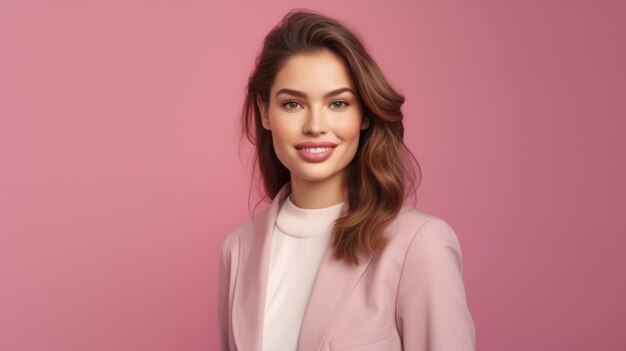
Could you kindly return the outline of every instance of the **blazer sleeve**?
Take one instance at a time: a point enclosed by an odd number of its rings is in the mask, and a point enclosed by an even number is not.
[[[444,221],[437,218],[433,218],[421,226],[415,234],[408,248],[401,274],[397,298],[396,312],[398,329],[403,342],[403,349],[421,351],[475,351],[475,331],[471,315],[467,306],[464,286],[462,279],[462,256],[459,242],[452,228]]]

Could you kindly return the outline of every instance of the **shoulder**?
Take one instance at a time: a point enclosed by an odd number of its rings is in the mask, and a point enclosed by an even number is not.
[[[402,212],[397,219],[404,230],[398,232],[396,240],[402,238],[403,254],[396,294],[396,321],[405,349],[475,350],[475,332],[471,315],[468,308],[462,275],[463,271],[461,252],[458,239],[454,231],[448,223],[442,219],[413,210]]]
[[[261,229],[265,222],[268,213],[268,209],[265,209],[246,221],[231,232],[224,238],[222,245],[222,257],[229,257],[233,252],[238,250],[239,243],[241,238],[254,235]]]
[[[435,216],[425,213],[411,207],[404,206],[392,225],[393,231],[392,235],[407,235],[415,237],[420,236],[439,236],[448,239],[456,239],[456,234],[449,224],[444,220]]]
[[[418,256],[420,260],[431,261],[451,260],[457,267],[460,270],[462,266],[462,260],[461,249],[458,237],[452,228],[445,220],[409,207],[404,207],[394,223],[394,231],[392,241],[396,241],[406,248],[406,256]]]

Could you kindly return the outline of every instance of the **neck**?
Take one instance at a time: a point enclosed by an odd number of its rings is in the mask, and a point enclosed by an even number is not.
[[[323,181],[309,181],[291,176],[291,200],[294,205],[300,208],[307,209],[315,209],[328,207],[339,203],[345,201],[345,193],[340,174],[338,174],[334,177]]]

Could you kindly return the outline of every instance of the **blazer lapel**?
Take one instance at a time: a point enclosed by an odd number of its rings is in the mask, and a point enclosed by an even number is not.
[[[274,198],[269,208],[266,216],[260,216],[264,220],[256,225],[261,226],[251,235],[245,235],[240,238],[239,271],[235,286],[233,310],[233,329],[235,341],[239,350],[252,351],[261,351],[263,347],[263,326],[265,307],[265,299],[268,273],[269,259],[271,248],[271,241],[276,219],[280,205],[289,193],[289,183],[287,183]]]
[[[309,300],[301,328],[298,344],[298,351],[318,351],[325,340],[333,323],[356,284],[371,261],[372,256],[360,257],[359,265],[350,264],[343,260],[340,261],[334,258],[334,251],[331,245],[329,244],[321,263]]]

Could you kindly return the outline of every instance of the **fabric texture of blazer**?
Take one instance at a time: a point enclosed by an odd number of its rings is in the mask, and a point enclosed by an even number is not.
[[[388,242],[383,251],[376,256],[362,257],[357,265],[334,259],[331,244],[324,254],[307,306],[298,341],[298,351],[335,351],[339,350],[362,351],[406,350],[427,351],[467,351],[475,349],[475,329],[467,304],[462,277],[462,257],[459,242],[454,232],[445,221],[404,206],[402,211],[385,232]],[[222,350],[262,351],[265,298],[272,236],[278,212],[289,191],[289,182],[279,192],[268,208],[237,229],[224,240],[220,265],[218,317]]]

